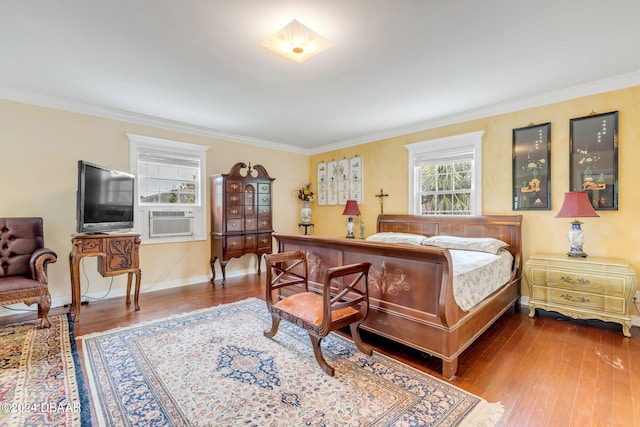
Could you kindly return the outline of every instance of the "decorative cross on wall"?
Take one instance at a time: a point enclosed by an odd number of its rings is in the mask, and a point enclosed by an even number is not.
[[[381,213],[382,215],[384,213],[383,206],[384,197],[389,197],[387,196],[389,195],[384,193],[382,188],[381,187],[380,193],[374,196],[380,199],[380,203]]]

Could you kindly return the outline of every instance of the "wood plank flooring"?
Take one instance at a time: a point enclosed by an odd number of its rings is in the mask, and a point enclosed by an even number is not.
[[[528,318],[528,307],[521,310],[511,309],[460,357],[457,375],[450,383],[493,402],[500,401],[506,407],[500,426],[640,426],[640,328],[632,327],[632,338],[624,338],[619,325],[595,321],[577,321],[539,310],[535,318]],[[137,312],[125,305],[124,298],[107,299],[81,306],[80,321],[75,326],[76,336],[92,333],[252,297],[263,298],[265,274],[228,279],[226,286],[205,283],[140,294],[141,311]],[[441,379],[441,361],[435,358],[363,331],[363,339],[374,346],[378,352],[389,355]],[[0,324],[36,317],[32,314],[0,318]],[[52,309],[52,314],[64,313],[64,308]]]

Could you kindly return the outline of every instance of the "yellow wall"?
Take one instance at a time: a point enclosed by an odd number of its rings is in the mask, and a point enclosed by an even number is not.
[[[380,211],[379,200],[374,196],[383,188],[389,195],[384,202],[384,213],[408,213],[408,152],[403,145],[454,135],[483,130],[483,159],[482,208],[484,214],[523,214],[522,236],[524,258],[533,253],[546,251],[562,253],[569,249],[566,235],[570,227],[568,219],[554,218],[562,203],[564,191],[569,191],[569,119],[590,115],[593,111],[599,114],[619,110],[619,202],[617,211],[598,211],[600,218],[582,218],[586,235],[585,251],[590,255],[627,258],[636,271],[640,272],[640,252],[637,248],[640,241],[640,199],[636,185],[640,177],[638,162],[640,158],[640,86],[471,121],[310,156],[310,182],[316,183],[316,167],[319,162],[351,157],[359,153],[363,158],[363,202],[361,209],[367,235],[374,232],[376,218]],[[551,211],[513,211],[511,206],[512,160],[512,129],[540,123],[551,122]],[[319,207],[315,203],[312,207],[315,226],[314,234],[340,236],[345,234],[345,219],[341,216],[343,207]]]
[[[78,160],[82,159],[125,171],[129,170],[129,143],[125,133],[132,133],[208,146],[207,159],[207,174],[226,173],[234,163],[241,161],[262,164],[276,180],[274,186],[274,230],[298,234],[300,204],[293,192],[308,180],[315,188],[317,162],[362,155],[364,163],[364,199],[361,209],[367,235],[375,231],[375,220],[380,211],[379,199],[374,197],[382,187],[389,196],[384,199],[385,213],[406,213],[408,206],[408,163],[406,144],[470,132],[484,130],[483,149],[483,213],[488,214],[523,214],[523,256],[539,251],[564,252],[568,249],[566,234],[569,228],[569,220],[555,218],[568,185],[569,145],[569,119],[597,113],[619,110],[619,211],[599,211],[600,217],[583,219],[587,238],[585,249],[590,255],[627,258],[636,270],[640,272],[639,231],[640,198],[636,195],[637,161],[640,156],[640,86],[462,123],[309,156],[108,119],[0,100],[0,169],[5,183],[1,216],[43,216],[45,223],[45,244],[58,253],[58,262],[49,267],[50,287],[54,302],[71,299],[68,259],[71,235],[75,229],[75,199]],[[551,147],[552,211],[511,211],[511,163],[512,129],[546,121],[552,123]],[[145,245],[141,248],[142,292],[169,285],[179,285],[210,277],[209,264],[209,241],[190,243]],[[342,207],[319,207],[313,202],[313,235],[344,236],[346,231]],[[82,277],[82,291],[95,295],[108,290],[111,281],[96,274],[95,259],[84,259],[83,268],[89,279]],[[255,256],[231,260],[227,268],[229,276],[255,271]],[[112,295],[124,292],[125,276],[114,277]]]
[[[292,193],[309,175],[308,156],[194,135],[7,101],[0,101],[0,168],[3,184],[1,216],[43,216],[45,227],[45,244],[58,254],[58,262],[49,266],[49,286],[54,302],[69,302],[71,293],[68,255],[71,248],[70,239],[76,228],[75,211],[76,207],[77,161],[81,159],[125,171],[130,171],[129,144],[126,134],[131,133],[208,146],[207,159],[207,174],[227,173],[236,162],[262,164],[274,179],[274,228],[280,231],[298,233],[299,205]],[[142,245],[140,252],[142,275],[142,291],[172,285],[181,285],[210,277],[209,261],[210,255],[209,241],[184,243]],[[85,258],[82,262],[83,274],[87,273],[89,280],[82,276],[82,292],[97,295],[107,294],[111,279],[102,277],[96,272],[96,258]],[[232,261],[227,266],[228,276],[255,271],[256,256],[246,256]],[[112,295],[125,293],[126,275],[114,277]]]

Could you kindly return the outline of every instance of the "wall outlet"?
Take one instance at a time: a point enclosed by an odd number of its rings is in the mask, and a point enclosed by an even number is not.
[[[634,301],[639,302],[640,302],[640,290],[637,290],[634,297]]]

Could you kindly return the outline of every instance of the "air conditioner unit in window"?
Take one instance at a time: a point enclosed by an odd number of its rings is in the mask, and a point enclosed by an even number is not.
[[[186,209],[184,210],[153,210],[149,211],[149,218],[150,222],[149,233],[149,238],[193,235],[193,231],[194,211]]]

